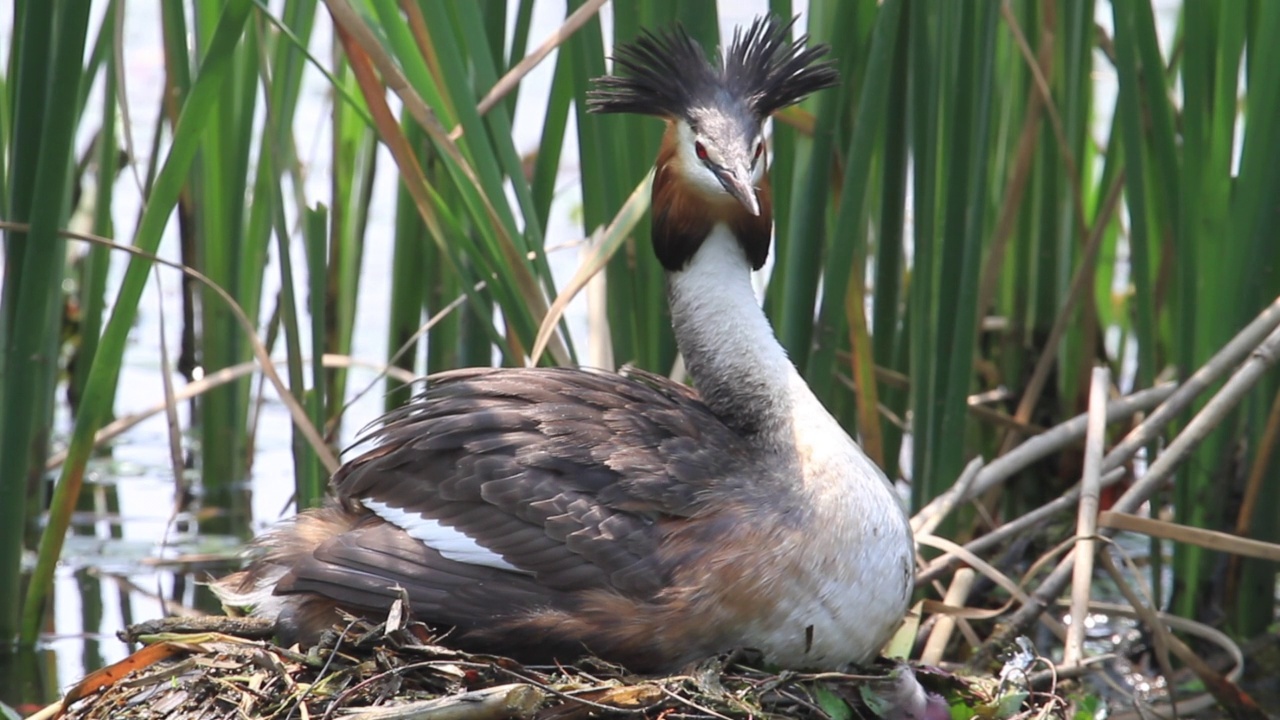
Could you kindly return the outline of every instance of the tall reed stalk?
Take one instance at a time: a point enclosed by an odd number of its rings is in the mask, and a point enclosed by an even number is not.
[[[0,300],[0,501],[0,643],[16,635],[20,605],[19,561],[29,521],[38,513],[43,464],[47,454],[60,347],[66,241],[58,232],[68,222],[73,162],[72,152],[77,123],[89,13],[86,3],[28,3],[15,10],[6,88],[7,162],[3,210],[5,217],[30,225],[26,232],[7,231],[2,296]]]

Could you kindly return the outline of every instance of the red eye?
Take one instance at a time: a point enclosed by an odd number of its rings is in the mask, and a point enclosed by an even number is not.
[[[763,152],[763,143],[757,143],[754,153],[754,159],[757,160],[760,158]]]
[[[708,160],[708,155],[705,146],[700,142],[695,142],[695,153],[699,159],[705,162]]]

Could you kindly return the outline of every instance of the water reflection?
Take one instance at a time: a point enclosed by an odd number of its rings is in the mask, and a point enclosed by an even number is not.
[[[15,651],[11,649],[0,650],[0,700],[24,715],[30,714],[58,698],[59,693],[56,684],[56,668],[57,660],[55,651],[46,649]]]
[[[174,560],[154,559],[148,562],[156,568],[133,566],[126,572],[119,572],[121,553],[110,544],[99,543],[103,564],[59,568],[51,601],[54,606],[37,649],[18,652],[0,652],[0,700],[16,708],[26,705],[31,710],[57,700],[66,687],[78,681],[85,673],[121,660],[135,649],[118,640],[115,633],[131,624],[167,614],[182,615],[219,613],[220,605],[203,581],[226,572],[235,564],[236,538],[226,537],[218,541],[220,549],[204,543],[200,552],[176,555]],[[68,546],[76,545],[79,557],[83,558],[87,542],[68,538]]]

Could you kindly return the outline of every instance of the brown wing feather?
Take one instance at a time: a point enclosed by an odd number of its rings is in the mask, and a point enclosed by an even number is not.
[[[586,594],[604,592],[641,601],[650,600],[671,583],[674,570],[658,550],[665,537],[664,520],[704,513],[703,491],[714,484],[719,492],[732,493],[750,449],[709,411],[689,388],[638,370],[622,375],[571,369],[467,369],[434,376],[421,396],[395,413],[366,440],[375,446],[342,467],[331,480],[337,503],[360,519],[294,558],[276,586],[276,593],[315,593],[350,608],[376,610],[386,607],[404,587],[419,618],[466,629],[546,610],[575,611]],[[451,560],[362,508],[367,499],[428,517],[462,532],[518,569],[513,571]]]
[[[531,579],[493,568],[449,560],[396,527],[369,514],[352,529],[327,539],[293,565],[276,585],[279,592],[311,592],[323,595],[348,608],[376,611],[385,609],[399,594],[399,587],[407,591],[413,609],[418,615],[448,624],[469,626],[477,620],[511,605],[545,602],[550,593]]]

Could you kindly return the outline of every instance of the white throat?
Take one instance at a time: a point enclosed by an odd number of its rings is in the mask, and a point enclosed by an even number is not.
[[[669,299],[677,342],[696,387],[705,402],[722,420],[751,439],[760,449],[780,450],[798,460],[803,483],[825,485],[830,489],[842,488],[852,471],[858,486],[874,485],[876,494],[893,495],[889,482],[821,403],[786,355],[756,298],[751,282],[751,266],[735,236],[724,223],[716,224],[684,270],[669,273]],[[893,500],[894,510],[901,516],[901,510]],[[821,479],[839,479],[827,485]]]
[[[780,431],[793,418],[798,404],[820,406],[781,347],[756,297],[751,281],[752,268],[736,237],[724,223],[717,223],[684,269],[669,274],[669,299],[677,341],[694,382],[707,404],[725,420],[748,432]]]

